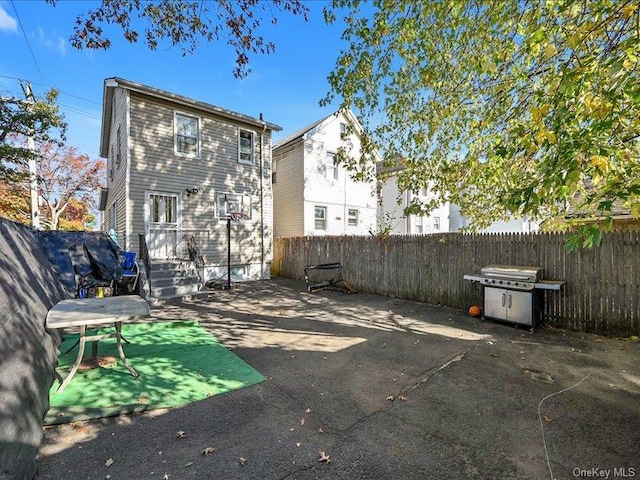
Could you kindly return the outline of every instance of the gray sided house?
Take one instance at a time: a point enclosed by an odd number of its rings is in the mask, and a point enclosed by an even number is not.
[[[281,130],[279,126],[256,118],[151,87],[114,77],[106,79],[104,85],[100,156],[107,158],[107,187],[101,194],[100,206],[103,216],[103,230],[116,230],[122,248],[140,253],[143,238],[152,262],[185,258],[187,240],[194,240],[204,258],[203,281],[219,278],[227,272],[227,218],[229,213],[243,213],[246,219],[232,222],[231,243],[232,276],[234,280],[268,278],[272,254],[273,218],[273,200],[271,184],[271,132]]]

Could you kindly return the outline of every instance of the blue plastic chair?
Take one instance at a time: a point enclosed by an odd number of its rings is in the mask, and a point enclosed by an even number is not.
[[[124,258],[122,275],[123,279],[133,279],[133,282],[129,281],[127,284],[127,288],[129,292],[133,292],[136,290],[139,274],[139,268],[136,260],[137,256],[136,252],[124,251]]]

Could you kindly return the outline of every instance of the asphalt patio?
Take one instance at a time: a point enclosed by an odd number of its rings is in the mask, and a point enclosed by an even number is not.
[[[640,478],[640,342],[629,339],[612,339],[545,328],[533,333],[507,325],[475,319],[460,311],[374,295],[327,290],[308,294],[302,282],[278,278],[268,281],[240,284],[231,291],[213,291],[208,300],[153,310],[154,319],[163,320],[195,319],[267,379],[257,385],[181,407],[46,428],[39,456],[40,479],[244,479],[457,479],[466,478],[513,479]],[[320,461],[322,451],[331,461]]]

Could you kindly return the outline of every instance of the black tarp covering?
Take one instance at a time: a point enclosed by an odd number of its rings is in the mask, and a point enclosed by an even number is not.
[[[113,281],[119,282],[122,277],[122,267],[125,254],[106,232],[60,231],[46,231],[41,233],[43,241],[49,248],[46,249],[49,260],[58,268],[65,282],[74,281],[74,289],[108,285]]]

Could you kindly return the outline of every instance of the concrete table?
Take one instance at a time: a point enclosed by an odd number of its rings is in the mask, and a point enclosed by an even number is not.
[[[61,392],[66,388],[77,371],[82,361],[86,342],[96,342],[103,339],[116,337],[117,347],[120,358],[125,366],[134,377],[139,376],[126,359],[122,345],[122,337],[121,332],[122,322],[138,319],[150,316],[148,303],[142,298],[138,296],[117,296],[115,297],[72,299],[62,300],[49,310],[46,320],[46,328],[57,329],[76,327],[80,327],[78,354],[70,372],[58,388],[56,392]],[[111,324],[115,325],[115,332],[97,335],[86,335],[87,329]]]

